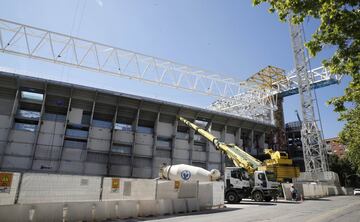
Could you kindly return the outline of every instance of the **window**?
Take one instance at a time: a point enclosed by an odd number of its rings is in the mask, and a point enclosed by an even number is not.
[[[138,126],[137,132],[142,133],[152,134],[153,132],[153,128],[142,126]]]
[[[32,101],[38,102],[42,102],[43,100],[43,96],[44,98],[43,94],[39,93],[24,91],[22,91],[21,94],[21,99]]]
[[[117,123],[115,124],[115,128],[116,130],[125,131],[130,131],[131,133],[132,129],[132,125],[123,123]]]
[[[20,118],[37,119],[39,119],[40,115],[40,112],[35,111],[23,110],[19,109],[21,110],[18,110],[17,115]]]
[[[30,124],[18,123],[17,122],[14,124],[14,128],[18,130],[22,130],[34,132],[36,130],[37,126],[37,125]]]
[[[262,180],[266,180],[265,175],[266,174],[260,173],[258,175],[258,179]]]
[[[131,149],[132,147],[133,146],[129,145],[115,144],[117,145],[113,145],[111,151],[114,152],[124,154],[129,154],[131,153]]]

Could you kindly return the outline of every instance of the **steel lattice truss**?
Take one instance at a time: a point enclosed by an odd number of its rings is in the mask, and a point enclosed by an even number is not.
[[[294,53],[295,68],[296,68],[295,72],[297,77],[297,81],[301,103],[301,108],[303,119],[302,121],[301,138],[303,149],[305,168],[307,172],[322,172],[327,171],[327,165],[325,147],[320,131],[318,128],[315,115],[313,103],[314,99],[312,94],[311,85],[313,78],[307,70],[309,66],[305,50],[301,25],[290,25],[291,40]]]
[[[271,80],[270,88],[267,82],[266,87],[260,87],[258,80],[254,78],[242,81],[209,72],[204,70],[162,59],[118,48],[104,44],[25,25],[6,20],[0,19],[0,52],[12,54],[68,66],[141,81],[158,85],[165,86],[216,97],[218,100],[211,105],[211,109],[236,115],[268,123],[273,123],[273,113],[276,109],[277,96],[283,93],[291,95],[296,93],[297,85],[296,74],[286,76],[275,67],[269,67],[259,72],[258,77]],[[326,70],[320,68],[311,72],[315,74],[313,83],[325,83],[331,81],[337,81],[339,77],[330,75]]]
[[[220,99],[214,102],[209,108],[215,110],[230,113],[273,124],[274,122],[272,113],[277,109],[277,97],[280,96],[284,97],[296,94],[299,92],[299,85],[297,76],[295,71],[293,71],[289,74],[285,75],[283,70],[269,66],[254,75],[247,80],[255,86],[255,88],[261,88],[268,97],[261,100],[256,100],[257,96],[253,97],[247,94],[246,92],[232,97]],[[342,75],[337,75],[331,74],[328,70],[323,67],[319,67],[308,72],[310,88],[318,88],[337,83],[341,80]]]
[[[5,20],[0,19],[0,51],[42,60],[55,63],[113,75],[180,89],[217,97],[227,97],[232,96],[248,91],[247,84],[233,78],[226,77],[203,70],[150,56],[145,55],[103,44],[78,38]]]

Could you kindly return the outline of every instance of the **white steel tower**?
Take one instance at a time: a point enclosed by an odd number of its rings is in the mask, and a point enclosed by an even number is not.
[[[303,118],[302,123],[301,136],[303,151],[305,167],[306,172],[323,172],[328,170],[326,158],[325,144],[324,143],[319,129],[317,125],[315,115],[313,103],[314,99],[311,90],[311,83],[313,79],[311,72],[307,72],[310,70],[309,63],[304,44],[303,31],[301,24],[297,25],[290,24],[290,29],[292,45],[294,55],[295,71],[298,81],[298,86],[301,103],[301,110]]]

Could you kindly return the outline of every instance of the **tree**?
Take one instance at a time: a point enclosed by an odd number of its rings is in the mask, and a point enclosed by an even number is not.
[[[343,186],[347,185],[345,183],[346,179],[348,176],[356,174],[356,169],[351,163],[348,159],[347,157],[340,158],[336,155],[329,155],[328,157],[329,165],[329,169],[332,171],[337,173],[339,177],[339,180],[342,186]]]
[[[253,0],[253,5],[258,5],[266,2],[270,4],[269,12],[273,13],[277,12],[281,21],[289,21],[294,24],[300,24],[306,17],[311,17],[320,21],[320,24],[310,40],[305,45],[309,51],[311,56],[315,56],[326,47],[335,47],[336,51],[330,59],[323,61],[323,65],[328,68],[331,73],[347,75],[351,77],[351,81],[348,87],[346,88],[343,96],[331,99],[328,103],[334,105],[334,111],[340,114],[339,120],[342,120],[346,122],[344,127],[340,133],[340,141],[347,146],[349,161],[356,166],[360,166],[360,71],[360,0]]]

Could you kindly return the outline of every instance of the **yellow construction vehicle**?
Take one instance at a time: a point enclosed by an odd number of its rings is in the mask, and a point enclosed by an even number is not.
[[[288,158],[288,154],[286,152],[278,151],[274,151],[270,149],[265,149],[263,153],[270,155],[270,159],[263,161],[263,162],[255,158],[249,154],[239,147],[234,144],[227,144],[221,141],[216,137],[204,129],[201,128],[182,117],[178,115],[178,119],[192,129],[212,143],[213,143],[216,149],[227,155],[228,158],[233,162],[236,167],[241,167],[245,169],[249,174],[253,174],[257,170],[271,172],[275,174],[276,181],[281,182],[291,181],[293,177],[294,178],[298,177],[300,173],[299,168],[294,166],[292,160]]]

